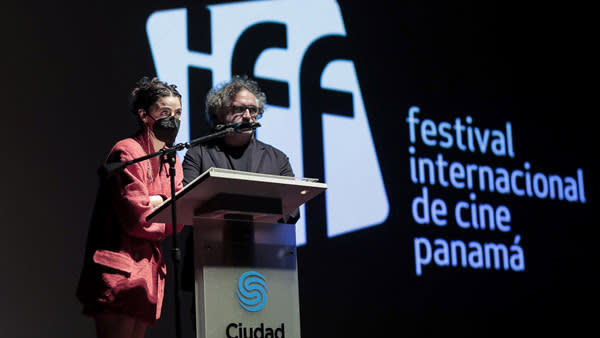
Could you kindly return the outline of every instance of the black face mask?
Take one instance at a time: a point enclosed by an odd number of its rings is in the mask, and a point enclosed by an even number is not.
[[[169,146],[173,145],[174,142],[177,135],[180,124],[180,120],[173,116],[161,119],[155,121],[153,125],[153,131],[157,139],[165,143]]]

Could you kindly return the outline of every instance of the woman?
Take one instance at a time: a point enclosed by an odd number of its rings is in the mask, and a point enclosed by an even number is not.
[[[84,265],[78,288],[77,295],[84,308],[82,313],[95,318],[97,337],[143,337],[148,325],[153,325],[160,316],[163,296],[166,270],[160,247],[160,241],[172,233],[172,225],[147,222],[146,218],[152,210],[170,196],[170,179],[168,175],[168,165],[156,157],[126,166],[123,171],[105,178],[101,183],[88,235]],[[140,123],[140,128],[134,136],[117,142],[110,152],[106,162],[125,162],[153,153],[163,148],[167,139],[174,140],[181,115],[181,96],[174,85],[170,85],[155,78],[151,79],[145,77],[140,80],[131,95],[131,110]],[[183,176],[181,162],[176,158],[176,190],[181,190]]]

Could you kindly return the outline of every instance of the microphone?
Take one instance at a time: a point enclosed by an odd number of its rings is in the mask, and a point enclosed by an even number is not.
[[[244,131],[245,130],[251,129],[253,130],[261,126],[260,123],[256,122],[238,122],[240,123],[220,124],[216,125],[213,130],[216,132],[226,129],[233,129],[234,131],[239,133]]]
[[[255,122],[243,122],[245,123],[240,123],[235,127],[234,128],[235,131],[239,133],[249,129],[254,130],[262,125],[259,124],[261,123]]]

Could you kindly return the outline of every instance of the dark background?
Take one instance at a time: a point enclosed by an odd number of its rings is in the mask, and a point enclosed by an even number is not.
[[[592,50],[596,39],[591,31],[591,9],[573,2],[564,4],[463,1],[374,1],[339,1],[390,203],[390,215],[383,225],[330,239],[308,238],[308,245],[299,249],[301,321],[303,337],[349,337],[538,335],[557,332],[575,336],[592,326],[598,297],[598,266],[597,207],[595,96],[596,67]],[[41,1],[3,2],[0,17],[2,37],[1,69],[1,117],[3,198],[0,213],[3,227],[0,289],[3,293],[0,337],[94,337],[93,321],[80,315],[80,307],[74,295],[97,184],[96,170],[113,143],[135,131],[135,121],[127,111],[128,93],[141,76],[155,73],[145,33],[145,21],[154,10],[191,5],[184,1]],[[469,239],[469,234],[447,231],[439,234],[432,226],[417,226],[410,216],[410,202],[422,189],[410,182],[408,170],[408,130],[405,120],[409,106],[418,105],[423,115],[438,122],[471,115],[475,125],[495,127],[511,120],[514,129],[516,157],[496,162],[499,167],[520,168],[528,160],[537,171],[572,176],[577,168],[584,169],[587,204],[478,194],[478,199],[497,198],[496,204],[505,203],[512,212],[513,235],[519,232],[527,266],[524,272],[446,268],[427,269],[422,277],[415,277],[412,242],[415,236]],[[163,318],[147,337],[174,336],[172,293],[168,286]],[[475,162],[495,164],[491,157],[454,151],[443,153],[464,163]],[[469,198],[465,191],[430,189],[450,202]],[[418,148],[419,155],[433,156],[434,150]],[[512,244],[512,237],[489,236]]]

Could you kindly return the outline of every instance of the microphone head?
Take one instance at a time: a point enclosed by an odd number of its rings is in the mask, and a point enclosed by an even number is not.
[[[253,130],[261,126],[260,123],[256,122],[237,122],[239,123],[221,124],[216,124],[212,130],[215,132],[218,132],[225,129],[232,128],[234,131],[239,132],[247,131],[251,129],[252,130]]]
[[[212,131],[217,132],[222,130],[226,128],[228,126],[224,124],[216,124],[218,125],[214,125],[214,128],[213,126]]]
[[[100,167],[99,167],[97,171],[98,175],[102,178],[105,178],[114,174],[122,170],[127,164],[123,162],[109,162],[111,163],[106,163]]]
[[[247,122],[245,123],[238,123],[237,126],[234,127],[234,130],[239,133],[242,132],[251,130],[255,130],[257,128],[261,126],[260,123],[256,122]]]

